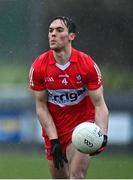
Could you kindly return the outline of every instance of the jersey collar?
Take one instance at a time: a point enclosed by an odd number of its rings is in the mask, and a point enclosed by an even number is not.
[[[72,48],[72,52],[70,58],[70,62],[77,62],[78,58],[78,54],[76,49]],[[51,65],[56,63],[56,61],[54,57],[53,52],[51,49],[49,52],[50,53],[50,57],[49,64],[51,64]]]

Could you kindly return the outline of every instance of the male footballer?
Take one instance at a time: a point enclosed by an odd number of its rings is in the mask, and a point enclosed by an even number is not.
[[[36,112],[42,128],[42,135],[45,142],[46,157],[48,161],[50,172],[53,179],[81,179],[85,178],[90,161],[92,155],[81,153],[74,148],[71,138],[74,128],[81,123],[87,121],[97,124],[101,129],[104,136],[104,142],[102,146],[95,154],[103,152],[107,143],[108,121],[108,110],[104,99],[102,82],[100,70],[94,60],[88,55],[72,47],[72,42],[76,36],[76,25],[72,19],[64,16],[59,16],[54,18],[50,21],[48,37],[50,49],[39,56],[36,59],[33,63],[30,70],[30,86],[36,102]]]

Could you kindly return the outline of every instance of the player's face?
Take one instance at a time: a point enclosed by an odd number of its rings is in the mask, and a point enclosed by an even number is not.
[[[74,37],[74,33],[70,33],[68,32],[68,28],[66,26],[63,22],[62,20],[58,19],[54,21],[50,24],[48,37],[49,41],[50,48],[53,50],[58,51],[59,51],[64,48],[73,40],[75,36]]]

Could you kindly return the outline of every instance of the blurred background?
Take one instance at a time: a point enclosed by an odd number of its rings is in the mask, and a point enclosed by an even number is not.
[[[105,98],[110,112],[109,135],[109,144],[107,152],[93,159],[86,178],[133,178],[132,168],[133,166],[133,49],[133,35],[132,31],[133,27],[133,0],[127,0],[56,0],[58,1],[50,0],[0,0],[0,178],[44,178],[50,178],[45,158],[43,143],[41,136],[41,129],[35,114],[35,105],[28,86],[28,75],[31,64],[38,55],[49,49],[47,36],[49,20],[55,16],[62,15],[69,16],[76,22],[78,32],[77,37],[73,45],[76,48],[89,54],[98,64],[102,72],[103,77]]]

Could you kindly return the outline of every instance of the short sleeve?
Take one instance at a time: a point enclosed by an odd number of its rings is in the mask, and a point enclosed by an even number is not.
[[[41,63],[39,58],[37,58],[32,65],[30,69],[29,76],[29,84],[31,89],[34,90],[38,91],[45,90],[46,88],[45,84],[44,79],[41,72]]]
[[[87,76],[88,81],[87,82],[87,86],[89,90],[95,90],[99,88],[102,84],[102,76],[99,68],[97,64],[89,57],[90,59],[89,64],[89,68]]]

